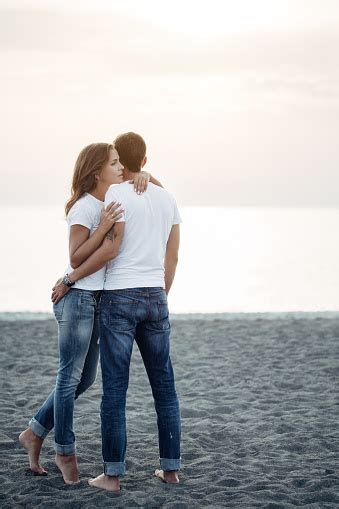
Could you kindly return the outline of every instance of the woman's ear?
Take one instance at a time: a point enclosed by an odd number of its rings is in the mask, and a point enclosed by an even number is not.
[[[143,168],[147,162],[147,156],[145,156],[142,163],[141,167]]]

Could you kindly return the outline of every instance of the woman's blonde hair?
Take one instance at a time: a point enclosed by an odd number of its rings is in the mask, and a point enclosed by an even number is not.
[[[104,143],[95,143],[87,146],[81,151],[76,161],[74,169],[71,191],[71,196],[65,206],[66,217],[71,208],[75,203],[79,199],[87,192],[92,191],[96,185],[96,177],[100,172],[109,159],[109,153],[113,146],[112,144]]]

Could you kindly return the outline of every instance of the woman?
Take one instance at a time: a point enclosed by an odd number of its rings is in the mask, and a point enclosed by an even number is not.
[[[70,484],[79,483],[79,478],[75,450],[75,438],[73,430],[73,420],[74,400],[94,383],[96,377],[99,352],[98,342],[99,338],[99,301],[105,277],[105,266],[95,273],[78,281],[61,301],[53,306],[55,317],[58,323],[58,338],[60,359],[55,388],[30,422],[29,427],[19,436],[19,440],[28,453],[31,470],[38,475],[48,475],[38,461],[44,438],[54,427],[55,437],[56,464],[62,472],[65,483]],[[120,204],[112,203],[103,210],[104,196],[110,185],[122,182],[122,173],[123,167],[119,161],[119,156],[112,144],[98,143],[85,147],[80,153],[75,165],[72,187],[72,194],[65,208],[69,231],[69,241],[70,269],[78,266],[99,248],[108,232],[121,216]],[[136,192],[143,192],[147,187],[150,175],[143,171],[133,182]]]

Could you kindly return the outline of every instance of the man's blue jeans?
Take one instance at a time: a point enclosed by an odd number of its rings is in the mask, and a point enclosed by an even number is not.
[[[159,440],[160,466],[164,471],[180,470],[180,444],[181,428],[179,403],[175,388],[174,376],[169,351],[170,326],[166,293],[162,288],[135,288],[131,289],[102,291],[100,327],[101,325],[100,353],[103,384],[103,394],[101,406],[102,449],[105,475],[117,476],[125,474],[125,457],[127,442],[125,407],[129,378],[129,370],[134,338],[138,345],[147,373],[152,390],[157,417]]]
[[[99,353],[99,347],[98,342],[100,333],[99,310],[99,303],[101,291],[93,291],[77,289],[71,289],[53,308],[58,325],[59,353],[60,358],[55,389],[50,394],[37,413],[30,421],[30,426],[33,432],[43,440],[54,427],[55,435],[55,450],[58,454],[71,455],[75,453],[75,437],[73,429],[73,422],[74,400],[94,383],[97,372]]]

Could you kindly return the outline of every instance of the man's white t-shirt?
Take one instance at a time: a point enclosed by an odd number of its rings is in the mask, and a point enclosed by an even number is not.
[[[163,263],[168,239],[173,225],[181,223],[181,219],[175,199],[164,189],[149,182],[147,190],[140,196],[134,190],[134,186],[127,182],[118,185],[112,185],[107,192],[105,198],[105,206],[114,201],[120,202],[124,210],[124,215],[118,222],[125,222],[124,234],[118,255],[107,265],[104,289],[109,290],[144,287],[164,287],[164,267]]]
[[[87,192],[84,196],[77,200],[68,213],[66,218],[70,234],[71,225],[82,225],[90,230],[90,236],[93,235],[94,231],[98,228],[104,203]],[[79,280],[74,284],[73,288],[89,290],[102,290],[104,283],[106,266],[92,274]],[[67,271],[68,273],[73,270],[70,264]]]

